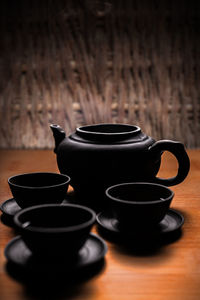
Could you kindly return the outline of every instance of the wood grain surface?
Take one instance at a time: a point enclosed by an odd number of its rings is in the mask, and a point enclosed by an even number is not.
[[[27,286],[17,278],[12,277],[6,270],[6,260],[4,256],[4,249],[9,240],[16,235],[14,230],[4,224],[0,224],[0,299],[5,300],[46,299],[85,299],[106,300],[113,299],[117,300],[134,299],[144,300],[148,299],[159,300],[200,300],[200,150],[188,150],[191,162],[191,170],[186,180],[179,185],[170,188],[176,193],[171,206],[183,213],[185,220],[182,232],[182,236],[177,240],[162,246],[152,253],[136,253],[124,250],[118,245],[107,241],[108,249],[104,266],[92,276],[69,283],[63,278],[63,284],[58,286],[54,284],[43,286],[40,291],[33,278],[33,286]],[[46,150],[11,150],[7,151],[2,150],[0,153],[0,203],[11,197],[11,194],[7,182],[8,177],[17,173],[39,171],[58,171],[55,156],[52,151]],[[165,177],[175,175],[177,166],[174,157],[167,153],[163,156],[163,163],[159,175]],[[95,227],[92,231],[96,232]]]

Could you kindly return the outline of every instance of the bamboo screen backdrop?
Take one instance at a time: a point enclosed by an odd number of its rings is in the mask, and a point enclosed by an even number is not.
[[[182,141],[187,147],[195,148],[200,146],[200,1],[107,0],[103,1],[88,0],[56,1],[38,1],[6,0],[0,2],[0,132],[0,148],[52,148],[54,142],[49,127],[50,123],[60,124],[69,133],[80,125],[105,122],[138,124],[142,130],[156,139],[170,139]]]

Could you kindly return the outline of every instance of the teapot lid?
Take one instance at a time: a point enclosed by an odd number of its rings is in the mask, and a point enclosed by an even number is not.
[[[118,144],[131,143],[140,143],[144,141],[145,140],[149,139],[149,137],[143,133],[139,127],[135,125],[116,123],[117,124],[111,123],[99,123],[101,124],[97,124],[82,126],[76,129],[76,132],[69,137],[77,141],[91,143],[95,142],[95,144],[108,144],[112,142],[114,142]]]
[[[141,130],[138,126],[126,124],[118,124],[100,123],[102,124],[98,124],[82,126],[76,129],[76,134],[84,138],[91,139],[119,139],[123,139],[131,137],[136,136]]]

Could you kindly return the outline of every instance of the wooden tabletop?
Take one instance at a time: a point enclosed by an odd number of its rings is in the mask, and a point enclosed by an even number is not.
[[[117,244],[106,241],[108,247],[108,251],[105,258],[105,263],[98,272],[84,280],[75,281],[72,285],[64,281],[63,285],[58,287],[52,285],[40,291],[36,284],[29,288],[17,277],[11,276],[6,270],[6,260],[4,256],[4,249],[9,240],[15,236],[14,230],[4,224],[0,224],[0,299],[5,300],[42,299],[102,299],[108,300],[111,299],[119,300],[132,299],[175,300],[200,300],[200,150],[188,150],[191,162],[191,167],[190,172],[185,181],[177,186],[171,188],[175,193],[171,207],[177,209],[184,215],[185,219],[181,237],[173,242],[160,246],[156,251],[149,253],[137,253],[125,250]],[[40,171],[49,171],[58,172],[55,155],[52,151],[46,150],[2,150],[0,153],[0,203],[12,197],[7,182],[8,177],[18,173]],[[159,175],[167,177],[174,175],[176,172],[177,165],[174,157],[169,154],[164,154],[163,163]],[[48,290],[53,291],[48,294]],[[94,227],[93,231],[97,231]]]

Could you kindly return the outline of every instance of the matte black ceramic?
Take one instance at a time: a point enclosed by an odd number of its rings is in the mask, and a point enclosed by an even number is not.
[[[60,205],[56,204],[45,204],[26,208],[17,213],[14,217],[14,222],[17,227],[18,228],[24,242],[27,246],[34,254],[38,254],[44,256],[71,255],[75,255],[84,244],[88,237],[92,226],[94,224],[96,215],[91,209],[82,206],[71,204],[64,204]]]
[[[111,209],[115,218],[119,221],[119,226],[131,226],[133,225],[138,227],[143,226],[152,226],[158,223],[163,219],[167,212],[169,208],[174,195],[173,191],[166,187],[158,184],[148,183],[124,183],[109,187],[106,191],[106,195],[109,201]]]
[[[8,183],[14,198],[19,206],[23,208],[41,204],[50,203],[61,203],[65,197],[67,192],[70,180],[69,176],[63,174],[53,173],[44,173],[29,173],[21,174],[13,176],[8,179]]]
[[[21,209],[17,203],[16,202],[14,198],[10,198],[12,199],[9,199],[3,202],[0,207],[1,211],[6,215],[10,217],[13,217],[20,209],[21,211]]]
[[[21,210],[21,209],[17,203],[16,202],[14,198],[4,201],[1,205],[0,208],[2,212],[1,218],[1,222],[5,225],[10,227],[15,228],[14,221],[13,223],[13,218],[16,213]]]
[[[60,172],[65,174],[67,173],[71,178],[71,183],[76,191],[80,191],[80,195],[87,195],[81,198],[91,197],[93,201],[97,201],[97,197],[103,199],[104,192],[106,188],[117,183],[128,182],[154,182],[169,186],[178,184],[184,180],[188,173],[190,165],[189,159],[182,143],[168,140],[157,141],[143,133],[138,126],[123,124],[96,124],[77,128],[76,131],[67,137],[63,129],[60,126],[52,124],[51,128],[53,132],[55,140],[55,148],[54,150],[57,155],[57,161]],[[177,158],[179,166],[177,176],[172,178],[164,179],[156,177],[160,167],[161,157],[164,150],[170,151]]]

